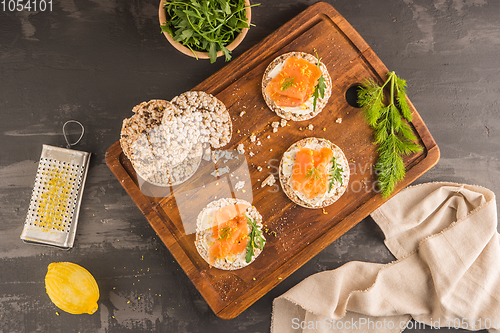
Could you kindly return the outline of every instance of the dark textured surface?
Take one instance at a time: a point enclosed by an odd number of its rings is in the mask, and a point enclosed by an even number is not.
[[[269,332],[272,300],[312,273],[336,268],[346,262],[356,260],[387,263],[394,259],[383,244],[383,234],[369,217],[339,239],[234,320],[224,321],[214,315],[104,163],[104,154],[107,148],[118,139],[122,119],[130,116],[132,107],[142,101],[154,98],[169,99],[192,88],[225,64],[221,59],[214,65],[186,57],[171,47],[159,31],[157,16],[158,1],[90,0],[55,0],[52,12],[0,12],[0,244],[0,332]],[[407,80],[410,97],[441,149],[441,159],[437,166],[420,178],[418,182],[446,180],[482,185],[498,193],[500,189],[499,105],[500,91],[500,26],[498,22],[500,2],[492,0],[350,0],[336,1],[330,0],[331,4],[349,21],[388,67]],[[20,238],[42,144],[65,145],[60,129],[67,119],[78,119],[86,126],[86,134],[78,148],[93,153],[83,200],[75,247],[70,251],[23,244]],[[73,261],[89,269],[97,279],[101,293],[98,312],[93,315],[69,315],[57,309],[45,294],[43,281],[48,263],[56,261]],[[307,7],[311,1],[265,0],[253,10],[252,20],[255,25],[233,56],[239,55]],[[426,327],[407,331],[414,332],[460,331]]]

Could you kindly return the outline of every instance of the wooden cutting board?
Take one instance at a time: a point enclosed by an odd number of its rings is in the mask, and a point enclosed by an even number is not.
[[[366,123],[359,109],[350,105],[346,99],[346,92],[365,78],[372,78],[380,83],[384,81],[388,70],[362,38],[330,4],[320,2],[311,6],[272,34],[193,89],[206,91],[224,102],[231,116],[233,124],[232,140],[223,150],[233,150],[242,142],[245,147],[245,159],[237,161],[232,175],[208,178],[197,175],[210,167],[203,160],[199,170],[188,182],[173,189],[151,189],[149,193],[142,187],[129,160],[123,155],[119,142],[112,145],[105,154],[107,164],[217,316],[226,319],[234,318],[322,250],[385,202],[376,189],[376,176],[372,170],[377,158],[376,148],[373,144],[373,131]],[[193,228],[197,214],[207,203],[228,189],[231,194],[252,202],[262,215],[265,225],[267,244],[262,254],[250,265],[237,271],[224,271],[210,267],[195,250]],[[349,161],[351,175],[347,191],[337,202],[323,210],[302,208],[289,200],[278,185],[262,188],[261,183],[268,174],[277,174],[277,167],[284,151],[294,142],[309,136],[326,138],[341,147]],[[329,103],[319,115],[309,121],[293,122],[273,133],[270,124],[281,119],[268,109],[261,94],[261,81],[265,68],[276,56],[292,51],[314,53],[315,49],[331,74],[333,86]],[[439,149],[415,108],[410,102],[413,119],[411,126],[424,149],[421,153],[405,156],[406,178],[397,187],[395,193],[408,185],[438,162]],[[234,179],[246,179],[245,186],[239,190],[234,190]],[[253,133],[259,139],[252,144],[249,138]],[[310,123],[314,126],[312,130],[306,129]]]

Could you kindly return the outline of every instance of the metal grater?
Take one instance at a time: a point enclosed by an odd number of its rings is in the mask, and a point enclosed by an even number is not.
[[[25,242],[50,245],[66,249],[72,249],[75,237],[80,206],[91,153],[47,145],[43,146],[30,203],[21,238]]]

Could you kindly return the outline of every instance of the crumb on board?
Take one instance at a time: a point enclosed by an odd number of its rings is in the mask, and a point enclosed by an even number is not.
[[[247,112],[245,111],[241,111],[239,115],[241,117]]]
[[[276,121],[272,123],[273,133],[279,132],[278,131],[278,127],[280,126],[280,122]]]
[[[336,123],[338,123],[338,124],[342,123],[342,117],[341,119],[340,117],[336,119]]]
[[[280,127],[285,127],[287,124],[287,120],[285,119],[281,119],[280,125],[282,126]]]
[[[250,141],[252,142],[255,142],[256,140],[256,135],[252,134],[250,137]]]
[[[307,127],[308,130],[313,130],[314,126],[311,124],[310,123]]]
[[[271,186],[275,184],[276,180],[274,176],[275,175],[269,174],[269,176],[262,182],[261,187],[262,188],[266,186]]]
[[[259,172],[263,170],[261,166],[257,166],[257,169]]]
[[[241,142],[237,147],[237,150],[240,154],[244,154],[245,153],[244,146]]]

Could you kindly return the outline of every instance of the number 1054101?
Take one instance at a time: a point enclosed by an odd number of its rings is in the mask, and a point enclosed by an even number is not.
[[[16,11],[30,11],[37,12],[52,11],[52,0],[0,0],[0,7],[4,12],[7,11],[13,12]]]

